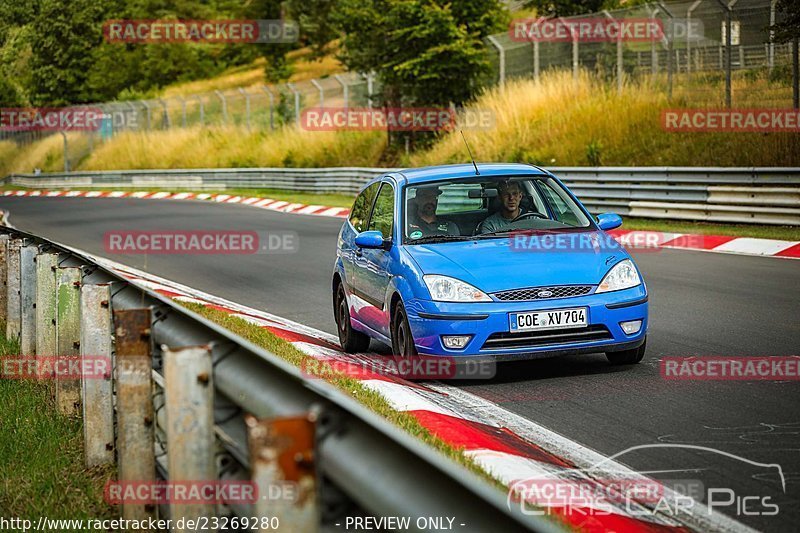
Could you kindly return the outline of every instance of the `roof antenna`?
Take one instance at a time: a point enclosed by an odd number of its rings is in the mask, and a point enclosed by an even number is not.
[[[472,154],[471,150],[463,133],[463,130],[459,130],[467,149],[470,156],[470,158],[474,166],[476,175],[480,175],[477,165]]]

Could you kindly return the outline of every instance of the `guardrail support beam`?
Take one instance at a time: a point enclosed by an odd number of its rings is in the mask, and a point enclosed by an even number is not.
[[[80,304],[81,268],[77,267],[58,267],[57,272],[56,349],[56,357],[64,358],[80,356]],[[81,399],[80,380],[74,379],[56,378],[56,403],[59,410],[64,415],[73,416],[79,414]]]
[[[37,270],[36,315],[36,352],[37,358],[54,357],[57,352],[57,335],[56,326],[57,304],[56,273],[59,255],[54,253],[42,253],[37,256],[36,266]],[[51,383],[50,390],[51,397],[55,393]]]
[[[138,309],[115,310],[113,314],[116,343],[116,376],[118,441],[118,479],[121,484],[151,483],[155,481],[154,429],[154,413],[152,397],[151,317],[150,308]],[[155,515],[155,505],[143,503],[122,503],[122,518],[133,520],[145,520]]]
[[[23,243],[22,239],[11,239],[8,241],[7,256],[7,277],[6,281],[7,293],[7,306],[6,339],[18,341],[20,336],[21,316],[20,293],[20,250]]]
[[[255,506],[256,517],[277,517],[282,527],[287,527],[293,531],[311,532],[318,531],[320,526],[320,513],[317,501],[316,476],[314,464],[315,414],[305,416],[258,420],[253,415],[246,418],[252,478],[258,487],[259,498]],[[281,497],[289,490],[294,498]]]
[[[25,356],[35,355],[36,351],[36,302],[37,284],[36,257],[38,253],[38,247],[34,242],[20,248],[20,303],[21,309],[20,332],[20,353]]]
[[[85,366],[82,381],[84,448],[87,467],[112,463],[114,459],[114,441],[112,375],[112,334],[110,300],[110,285],[106,284],[94,285],[88,284],[81,287],[81,332],[80,351]]]
[[[165,394],[168,469],[170,481],[212,483],[216,481],[214,418],[213,413],[214,392],[212,359],[210,346],[198,346],[173,349],[162,347],[164,362]],[[174,519],[184,518],[196,522],[204,517],[210,518],[215,515],[216,504],[212,503],[171,503],[170,516]]]
[[[8,310],[7,305],[8,294],[7,287],[8,251],[9,235],[4,234],[0,236],[0,319],[0,323],[6,323]]]

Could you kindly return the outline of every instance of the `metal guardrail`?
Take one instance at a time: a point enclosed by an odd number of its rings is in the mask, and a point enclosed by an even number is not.
[[[87,465],[117,462],[120,482],[156,481],[156,471],[166,480],[252,480],[264,496],[272,486],[295,482],[301,495],[293,500],[259,498],[255,505],[229,502],[227,506],[170,504],[163,511],[169,516],[199,519],[222,512],[241,517],[280,517],[280,531],[317,531],[341,520],[346,513],[363,513],[374,516],[453,517],[470,531],[558,531],[554,523],[507,508],[505,496],[469,471],[436,453],[325,381],[304,376],[298,368],[153,291],[135,285],[90,258],[67,247],[12,228],[0,227],[0,278],[8,284],[1,296],[0,319],[7,320],[7,337],[20,339],[24,357],[72,356],[82,358],[108,356],[115,370],[92,382],[56,380],[57,405],[64,414],[83,415]],[[157,514],[155,507],[133,502],[121,505],[123,518],[142,520]],[[411,530],[425,530],[412,519]]]
[[[549,169],[569,185],[592,213],[612,211],[625,215],[649,218],[788,225],[800,225],[800,168],[765,167],[761,168],[689,167],[554,167]],[[398,169],[358,167],[336,168],[256,168],[232,169],[133,170],[11,175],[3,180],[7,184],[34,188],[94,187],[186,189],[191,190],[223,190],[227,188],[263,188],[315,193],[338,193],[355,195],[366,182],[379,174]]]

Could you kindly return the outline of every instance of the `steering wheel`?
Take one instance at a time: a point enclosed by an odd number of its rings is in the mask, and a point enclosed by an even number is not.
[[[521,220],[534,217],[544,219],[548,219],[550,218],[538,212],[532,211],[530,212],[522,213],[517,217],[512,220],[511,223]]]

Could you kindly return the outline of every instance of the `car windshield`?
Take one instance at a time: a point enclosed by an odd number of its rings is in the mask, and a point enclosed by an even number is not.
[[[523,230],[546,231],[562,231],[591,227],[590,219],[557,181],[548,176],[504,177],[485,177],[466,180],[462,178],[428,183],[407,187],[405,192],[404,243],[415,244],[484,238],[500,238],[510,232]]]

